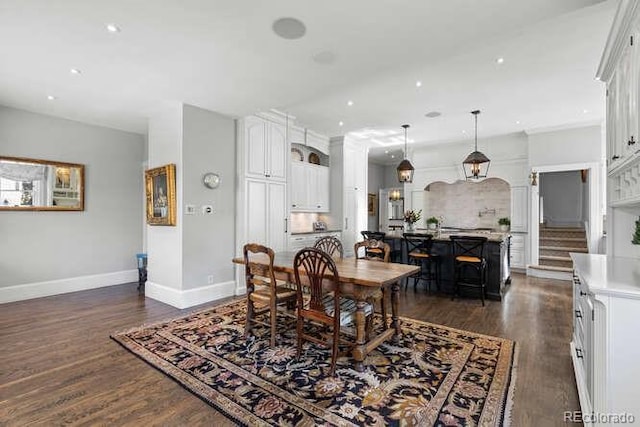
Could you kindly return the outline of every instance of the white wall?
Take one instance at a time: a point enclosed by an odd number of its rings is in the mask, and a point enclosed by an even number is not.
[[[183,289],[191,289],[212,284],[234,281],[234,270],[231,260],[234,254],[235,206],[235,121],[228,117],[192,106],[185,105],[183,112],[183,180],[184,204],[196,205],[196,215],[183,215]],[[215,172],[221,175],[221,185],[216,189],[207,189],[202,183],[202,175],[207,172]],[[202,205],[214,205],[214,213],[210,215],[203,214]]]
[[[182,287],[182,228],[183,224],[182,207],[183,191],[177,191],[176,198],[177,205],[176,212],[176,226],[147,226],[148,282],[146,289],[148,296],[164,300],[157,292],[159,289],[167,288],[179,291]],[[166,104],[159,108],[149,120],[148,137],[148,169],[172,163],[176,164],[176,189],[182,189],[182,103]]]
[[[384,187],[384,180],[385,166],[369,162],[368,167],[368,193],[372,193],[379,197],[379,190]],[[380,222],[379,217],[380,212],[376,205],[376,215],[372,216],[368,216],[368,230],[378,230]]]
[[[530,166],[544,166],[595,162],[600,163],[604,156],[604,149],[605,149],[601,126],[598,125],[578,128],[545,132],[529,134],[529,150],[528,157]]]
[[[542,173],[539,178],[540,194],[544,202],[543,217],[549,226],[568,226],[573,227],[580,226],[585,219],[583,211],[586,203],[583,199],[584,193],[579,170],[569,171]]]
[[[85,165],[85,211],[76,212],[0,212],[0,302],[36,297],[137,280],[135,253],[142,251],[142,166],[145,140],[142,135],[61,119],[0,106],[0,151],[3,155],[79,163]]]

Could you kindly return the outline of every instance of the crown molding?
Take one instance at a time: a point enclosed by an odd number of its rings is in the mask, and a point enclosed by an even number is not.
[[[605,47],[596,75],[596,78],[604,82],[609,82],[613,75],[623,51],[626,48],[632,25],[640,12],[640,2],[637,0],[621,0],[618,7]]]

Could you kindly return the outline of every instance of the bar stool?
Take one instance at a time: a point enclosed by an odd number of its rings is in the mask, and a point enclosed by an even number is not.
[[[414,233],[403,233],[403,239],[405,243],[406,250],[409,264],[419,265],[421,269],[419,273],[407,278],[407,286],[409,278],[414,279],[414,290],[419,280],[427,280],[428,287],[435,280],[437,290],[440,291],[440,257],[432,252],[433,240],[433,235]]]
[[[147,253],[138,253],[136,255],[138,271],[138,284],[137,288],[139,292],[145,284],[147,277]]]
[[[465,287],[479,289],[483,307],[484,306],[486,283],[486,271],[487,263],[484,257],[484,248],[487,238],[478,236],[449,236],[452,243],[452,249],[454,265],[455,277],[454,291],[452,295],[452,301],[457,293],[459,294],[460,287]]]

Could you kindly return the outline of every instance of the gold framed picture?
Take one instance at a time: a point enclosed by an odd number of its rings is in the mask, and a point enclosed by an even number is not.
[[[377,207],[377,195],[373,193],[369,193],[368,196],[368,215],[370,216],[374,216],[376,215]]]
[[[150,225],[161,225],[176,226],[176,195],[175,172],[175,163],[166,165],[145,171],[146,195],[146,209],[147,223]]]

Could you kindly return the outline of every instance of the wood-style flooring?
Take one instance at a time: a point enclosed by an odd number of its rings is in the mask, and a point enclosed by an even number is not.
[[[112,332],[177,316],[201,307],[180,310],[138,295],[135,283],[0,305],[0,426],[55,425],[115,425],[214,426],[233,425],[229,420],[168,377],[151,367],[109,338]],[[580,410],[569,350],[571,331],[571,283],[516,275],[502,303],[489,300],[484,308],[477,299],[456,299],[430,294],[420,287],[415,292],[412,286],[401,292],[400,309],[402,315],[453,327],[513,339],[520,345],[512,422],[512,426],[563,426],[563,412]]]

